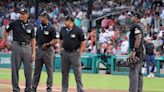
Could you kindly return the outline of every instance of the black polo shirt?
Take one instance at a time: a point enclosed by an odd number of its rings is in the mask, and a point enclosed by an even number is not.
[[[69,30],[65,27],[62,28],[60,32],[60,39],[64,41],[63,42],[62,47],[66,50],[77,50],[80,46],[81,42],[85,40],[84,35],[84,34],[81,28],[80,28],[75,25],[74,25],[72,29],[73,30]]]
[[[23,42],[30,42],[31,40],[31,38],[35,38],[35,36],[34,25],[31,23],[30,22],[24,23],[20,20],[14,20],[16,21],[12,21],[7,27],[6,25],[6,31],[8,32],[12,30],[13,30],[13,39],[14,41]]]
[[[135,36],[139,34],[141,34],[142,38],[141,39],[141,43],[138,49],[137,50],[137,55],[140,51],[141,53],[143,49],[143,47],[142,47],[144,42],[143,35],[143,29],[141,25],[139,24],[133,24],[130,29],[129,41],[130,49],[132,50],[134,47],[136,39]]]
[[[153,43],[146,43],[145,46],[146,51],[146,55],[154,55],[154,50],[155,48]]]
[[[54,27],[50,24],[46,25],[41,24],[41,25],[38,26],[36,33],[36,39],[38,47],[40,47],[45,43],[49,43],[51,40],[56,39],[56,31]]]

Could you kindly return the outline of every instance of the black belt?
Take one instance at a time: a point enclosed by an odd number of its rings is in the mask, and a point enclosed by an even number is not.
[[[64,49],[66,52],[76,52],[78,50],[74,49],[75,50]]]
[[[25,46],[30,44],[30,42],[26,42],[22,41],[24,42],[14,41],[12,42],[22,46]]]

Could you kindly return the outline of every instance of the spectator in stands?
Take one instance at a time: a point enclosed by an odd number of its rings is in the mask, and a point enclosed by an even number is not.
[[[162,37],[156,36],[158,37],[155,36],[153,41],[151,42],[153,43],[158,55],[160,55],[162,52],[163,45],[162,47],[163,43],[163,42],[161,38]]]
[[[153,39],[151,37],[147,37],[146,44],[145,43],[146,53],[146,62],[147,72],[148,76],[146,77],[150,77],[148,78],[153,77],[154,77],[154,73],[153,75],[154,72],[155,66],[155,57],[156,53],[155,49],[154,44],[153,44],[151,39]],[[150,66],[151,66],[151,67],[150,68]]]
[[[160,30],[160,24],[161,18],[160,20],[159,12],[155,12],[154,23],[154,32],[158,33]]]
[[[0,28],[3,24],[3,21],[1,17],[0,18]]]
[[[0,39],[0,49],[3,49],[5,46],[5,42],[2,38],[1,36]]]
[[[14,9],[12,9],[10,13],[10,19],[11,21],[16,20],[16,13]]]
[[[126,17],[124,13],[120,14],[120,16],[118,18],[118,22],[119,20],[120,25],[125,25],[125,21]]]
[[[106,30],[102,28],[100,30],[99,37],[99,41],[100,45],[108,41],[109,37],[108,32],[104,31]]]
[[[86,15],[83,15],[83,17],[81,25],[82,29],[85,35],[86,33],[87,35],[87,33],[89,29],[90,23],[89,25],[90,22]]]
[[[123,42],[121,44],[121,55],[127,55],[128,54],[129,44],[129,43],[126,36],[123,37]]]
[[[10,21],[9,17],[6,15],[5,20],[4,18],[3,25],[5,26],[9,25]]]
[[[78,17],[80,16],[76,16],[75,20],[73,21],[75,21],[75,25],[78,25],[76,26],[81,27],[81,24],[82,20]]]
[[[101,27],[104,28],[108,26],[109,22],[109,21],[108,17],[106,17],[102,20],[101,25]]]
[[[89,47],[88,45],[89,52],[94,53],[96,53],[96,41],[95,43],[96,39],[96,29],[92,29],[89,35],[89,40],[88,41]]]
[[[162,19],[162,26],[164,26],[164,9],[163,7],[162,12],[160,15],[161,21]]]
[[[2,49],[1,53],[6,54],[11,54],[11,49],[10,51],[6,45],[4,48],[5,49]]]
[[[0,36],[1,38],[3,34],[3,30],[5,29],[5,26],[3,26],[3,23],[0,27]]]
[[[110,43],[107,51],[107,53],[111,55],[115,55],[116,54],[116,50],[113,45],[112,42],[111,45]]]

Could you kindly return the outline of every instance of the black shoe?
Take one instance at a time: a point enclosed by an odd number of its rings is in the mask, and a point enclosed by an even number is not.
[[[52,88],[47,88],[47,92],[52,92]]]
[[[31,92],[37,92],[36,89],[37,88],[33,88],[32,87]]]

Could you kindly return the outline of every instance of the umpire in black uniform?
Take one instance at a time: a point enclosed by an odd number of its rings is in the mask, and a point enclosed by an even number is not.
[[[19,78],[18,73],[21,66],[21,63],[23,63],[24,67],[25,78],[26,80],[26,85],[25,92],[31,92],[31,86],[32,68],[32,61],[36,60],[35,59],[35,45],[36,47],[35,33],[33,24],[28,21],[29,14],[27,9],[24,8],[20,9],[20,16],[19,20],[12,21],[7,27],[6,25],[6,31],[4,33],[4,38],[6,42],[9,34],[10,30],[13,30],[13,39],[11,47],[12,47],[11,61],[12,73],[12,82],[13,92],[20,92],[20,89],[18,84]]]
[[[85,47],[85,43],[84,34],[81,28],[77,27],[74,23],[74,20],[72,16],[66,16],[65,19],[65,27],[61,29],[60,34],[60,45],[62,49],[61,54],[61,64],[62,70],[61,68],[62,72],[62,92],[68,92],[68,84],[69,74],[70,66],[72,65],[74,72],[75,78],[77,85],[77,92],[84,92],[83,87],[83,85],[81,79],[81,68],[80,57],[82,54]]]
[[[131,28],[130,29],[130,33],[129,40],[131,52],[130,54],[131,62],[135,62],[136,58],[138,59],[136,63],[135,64],[134,63],[132,67],[131,64],[129,70],[129,75],[130,83],[129,92],[142,92],[143,82],[143,76],[141,71],[143,64],[143,40],[144,42],[143,35],[143,29],[144,29],[140,22],[141,15],[139,13],[135,13],[133,17],[132,18],[133,22],[134,22]]]
[[[45,65],[48,76],[47,81],[47,92],[52,92],[52,87],[51,89],[53,82],[53,66],[54,56],[55,50],[54,52],[54,47],[53,47],[56,42],[57,42],[56,37],[56,31],[54,27],[49,23],[48,18],[49,20],[49,16],[46,12],[42,12],[40,16],[41,23],[39,27],[37,28],[36,35],[37,46],[36,55],[35,67],[33,80],[32,85],[32,92],[36,92],[37,87],[40,79],[41,72],[43,65],[44,63]]]

